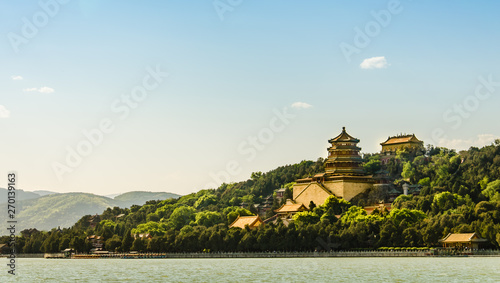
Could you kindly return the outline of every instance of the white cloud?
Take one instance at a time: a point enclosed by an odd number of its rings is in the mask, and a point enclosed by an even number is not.
[[[14,80],[23,80],[23,77],[18,75],[14,76],[11,76],[11,79]]]
[[[468,139],[441,139],[438,143],[439,146],[458,150],[466,150],[473,146],[477,147],[481,147],[492,144],[496,139],[500,139],[500,137],[490,134],[479,134],[476,138]]]
[[[0,105],[0,118],[8,118],[10,115],[10,111],[6,109],[3,105]]]
[[[54,89],[49,87],[41,87],[38,91],[42,93],[50,93],[54,92]]]
[[[38,88],[27,88],[22,91],[27,92],[32,92],[49,93],[53,93],[54,91],[54,89],[49,87],[42,87]]]
[[[303,109],[311,108],[313,106],[309,104],[304,102],[296,102],[291,105],[292,108]]]
[[[385,68],[390,65],[388,64],[386,59],[385,56],[382,56],[378,57],[374,57],[365,59],[360,65],[361,68],[364,69],[378,69]]]

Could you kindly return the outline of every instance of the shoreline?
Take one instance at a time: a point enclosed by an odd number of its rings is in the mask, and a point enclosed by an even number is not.
[[[92,254],[74,254],[70,255],[61,253],[32,254],[31,256],[18,256],[26,258],[67,259],[170,259],[199,259],[208,258],[206,259],[223,258],[327,258],[331,257],[340,258],[369,257],[373,258],[378,257],[500,257],[500,250],[491,250],[468,252],[464,252],[440,250],[427,250],[423,251],[346,251],[324,252],[245,252],[223,253],[114,253]]]

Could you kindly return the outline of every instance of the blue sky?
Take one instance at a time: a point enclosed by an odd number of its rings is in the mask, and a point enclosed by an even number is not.
[[[2,142],[0,146],[0,172],[18,171],[20,188],[27,190],[80,191],[105,195],[134,190],[165,191],[184,194],[215,185],[223,181],[233,182],[246,179],[253,171],[267,171],[286,164],[326,157],[327,140],[337,135],[344,125],[350,134],[360,139],[363,152],[377,152],[387,136],[413,132],[427,144],[463,149],[489,144],[500,135],[497,125],[500,96],[500,21],[497,14],[500,3],[488,0],[478,5],[470,1],[235,1],[69,1],[43,0],[39,1],[1,1],[0,6],[2,44],[0,48],[0,123]]]

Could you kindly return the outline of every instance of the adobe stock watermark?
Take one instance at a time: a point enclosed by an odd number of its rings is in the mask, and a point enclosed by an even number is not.
[[[151,67],[146,67],[146,74],[142,79],[141,83],[132,88],[128,94],[123,94],[118,98],[113,101],[110,108],[113,114],[118,115],[115,119],[107,117],[103,118],[96,127],[89,129],[84,129],[82,132],[83,138],[73,146],[66,146],[65,160],[62,162],[52,162],[52,169],[60,183],[65,175],[73,172],[77,167],[81,165],[85,157],[91,155],[95,148],[103,143],[106,135],[112,133],[115,129],[115,120],[125,120],[130,114],[132,110],[140,106],[140,104],[146,100],[150,93],[159,87],[160,85],[169,74],[160,70],[160,66],[158,64],[154,69]]]
[[[7,266],[10,268],[7,272],[11,275],[16,275],[16,260],[17,256],[16,235],[17,228],[16,211],[16,188],[18,188],[19,181],[17,172],[12,171],[7,174],[8,187],[7,192],[7,218],[9,219],[6,224],[9,237],[9,241],[8,245],[10,249],[9,257],[8,255],[7,260]]]
[[[21,17],[22,25],[19,33],[11,32],[8,33],[7,36],[12,47],[15,53],[19,53],[20,50],[19,47],[24,44],[28,44],[39,32],[42,28],[46,27],[49,23],[50,19],[54,18],[60,11],[62,6],[70,2],[70,0],[40,0],[38,3],[40,9],[33,14],[30,19],[26,17]]]
[[[216,0],[212,2],[212,4],[220,20],[220,21],[224,21],[225,17],[224,15],[228,12],[232,12],[239,6],[243,3],[243,0]]]
[[[372,39],[376,37],[381,33],[382,29],[388,27],[392,20],[393,16],[400,14],[404,10],[399,0],[391,0],[387,3],[387,7],[377,12],[372,10],[370,13],[373,19],[365,24],[363,28],[359,28],[358,26],[354,27],[354,32],[355,32],[352,43],[341,42],[339,47],[348,63],[351,63],[351,56],[358,54],[371,43]]]
[[[258,152],[263,151],[269,144],[273,142],[277,134],[283,132],[290,123],[296,116],[296,114],[289,113],[287,107],[284,107],[281,111],[275,108],[273,111],[274,115],[269,121],[266,127],[261,128],[256,135],[247,136],[247,139],[239,143],[237,147],[237,152],[242,156],[244,156],[247,162],[252,162],[257,156]],[[206,189],[219,187],[219,184],[226,183],[230,183],[231,178],[241,173],[242,168],[240,162],[233,160],[228,160],[224,169],[216,173],[210,172],[210,177],[214,182],[210,183],[205,186]]]
[[[476,85],[474,93],[467,96],[459,103],[455,104],[444,112],[442,116],[445,123],[448,124],[451,129],[456,130],[460,128],[464,120],[469,119],[473,113],[477,111],[480,106],[480,104],[490,98],[495,92],[496,88],[500,87],[500,81],[494,81],[493,77],[490,73],[487,78],[480,76],[478,78],[478,84]],[[440,140],[447,139],[444,128],[435,128],[431,134],[431,138],[434,144],[439,144]]]

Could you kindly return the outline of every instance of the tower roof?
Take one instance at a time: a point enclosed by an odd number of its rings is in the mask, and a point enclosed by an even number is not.
[[[336,137],[329,140],[329,143],[338,142],[353,142],[358,143],[359,141],[360,140],[353,137],[346,132],[345,127],[343,127],[342,130],[341,134],[340,134]]]

